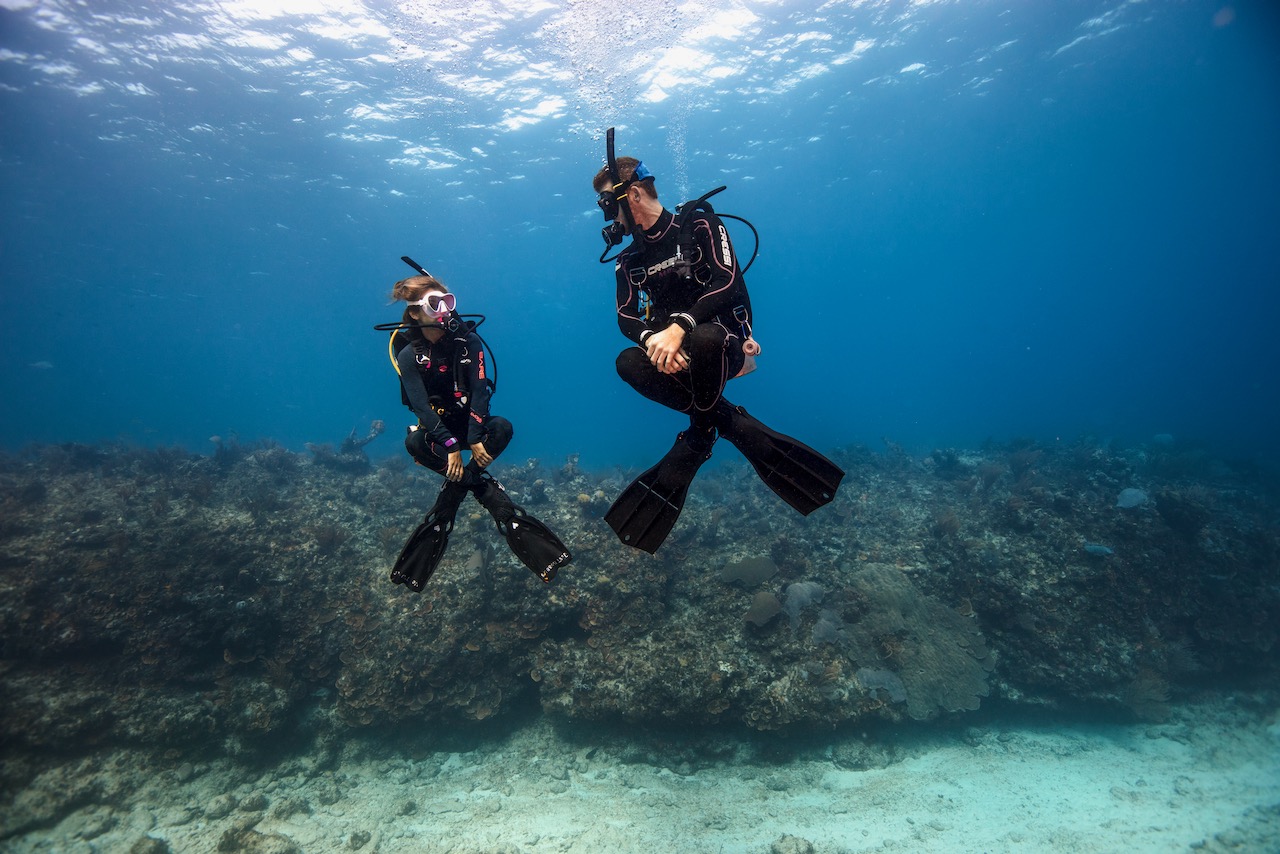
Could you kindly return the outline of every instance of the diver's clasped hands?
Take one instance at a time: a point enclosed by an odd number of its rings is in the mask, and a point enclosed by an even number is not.
[[[645,343],[648,359],[661,373],[674,374],[687,369],[689,365],[688,355],[682,349],[686,333],[682,326],[673,323],[664,330],[651,335]]]

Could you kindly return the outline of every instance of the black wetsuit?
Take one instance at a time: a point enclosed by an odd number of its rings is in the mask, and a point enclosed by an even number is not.
[[[513,431],[509,420],[488,413],[493,387],[491,367],[482,339],[464,326],[432,343],[416,328],[402,328],[394,334],[391,345],[400,376],[404,403],[418,416],[420,426],[406,437],[406,448],[417,462],[446,477],[434,504],[406,543],[390,574],[391,581],[420,593],[444,557],[458,509],[469,492],[489,513],[514,554],[545,583],[551,583],[558,570],[573,559],[568,549],[550,529],[519,507],[473,455],[457,480],[448,479],[448,455],[481,442],[490,456],[496,459],[510,443]],[[405,324],[413,322],[406,312]]]
[[[406,448],[417,462],[441,474],[445,472],[448,454],[482,442],[487,452],[495,459],[508,446],[513,434],[512,425],[507,419],[488,413],[492,388],[489,363],[482,341],[474,332],[463,334],[448,333],[433,345],[417,330],[412,328],[406,332],[410,342],[396,353],[405,404],[418,416],[419,428],[407,436]]]
[[[692,421],[707,423],[727,381],[741,371],[745,357],[741,347],[750,327],[750,300],[726,228],[716,215],[695,211],[682,231],[665,208],[654,226],[635,238],[616,260],[618,324],[623,334],[640,346],[623,351],[617,358],[618,374],[644,396],[667,407],[690,414]],[[690,361],[689,370],[665,375],[650,363],[644,345],[650,335],[665,329],[675,322],[686,330],[684,346]]]

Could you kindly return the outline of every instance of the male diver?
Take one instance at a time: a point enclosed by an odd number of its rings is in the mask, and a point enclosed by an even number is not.
[[[400,378],[402,400],[418,418],[406,437],[406,448],[417,463],[444,476],[445,480],[435,504],[406,543],[390,575],[392,581],[420,593],[444,556],[458,508],[469,492],[489,511],[514,554],[544,582],[551,583],[558,569],[571,561],[570,552],[554,533],[515,504],[485,468],[505,450],[514,432],[509,420],[489,413],[490,399],[495,387],[492,360],[473,323],[456,312],[456,296],[408,257],[402,258],[421,273],[395,283],[391,298],[407,302],[401,322],[374,327],[391,333],[390,356]],[[470,450],[470,461],[462,463],[463,449]]]
[[[659,463],[639,476],[612,505],[605,518],[623,542],[653,554],[674,527],[698,468],[708,459],[719,434],[745,455],[765,484],[804,516],[833,499],[844,472],[827,458],[797,440],[774,431],[722,396],[727,381],[753,368],[758,347],[751,336],[751,304],[727,229],[705,200],[719,190],[669,212],[659,203],[654,177],[642,162],[630,157],[614,158],[613,128],[607,133],[607,165],[594,176],[593,185],[607,225],[603,230],[606,252],[629,234],[633,241],[615,257],[617,319],[622,333],[637,345],[620,352],[616,364],[620,377],[648,399],[690,416],[690,423]]]

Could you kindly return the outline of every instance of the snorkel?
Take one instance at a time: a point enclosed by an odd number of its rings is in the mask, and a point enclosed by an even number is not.
[[[626,195],[626,191],[637,178],[633,175],[631,179],[623,182],[618,171],[615,153],[615,128],[611,127],[606,131],[606,166],[612,185],[599,193],[597,201],[608,224],[600,231],[606,247],[599,258],[600,263],[607,263],[615,259],[606,257],[612,248],[620,244],[629,231],[629,226],[618,220],[619,211],[623,214],[627,222],[634,222]]]

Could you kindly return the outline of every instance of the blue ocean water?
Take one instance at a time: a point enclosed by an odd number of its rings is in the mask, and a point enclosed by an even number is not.
[[[377,3],[358,0],[99,2],[0,0],[0,176],[5,212],[0,261],[0,445],[119,440],[211,450],[210,436],[333,443],[375,419],[408,424],[382,338],[371,325],[398,317],[386,296],[408,253],[453,287],[464,311],[481,312],[501,370],[494,410],[516,423],[513,459],[581,456],[584,466],[648,464],[668,444],[681,419],[637,398],[615,375],[612,267],[598,264],[600,220],[589,182],[604,156],[603,130],[618,126],[619,153],[643,157],[669,206],[725,183],[716,208],[751,219],[763,238],[750,276],[763,368],[730,387],[733,399],[819,448],[890,440],[915,451],[1017,437],[1067,441],[1084,434],[1126,442],[1163,434],[1274,462],[1280,433],[1277,227],[1280,223],[1280,20],[1270,2],[1100,2],[666,3]],[[370,452],[399,454],[398,441],[382,439]],[[740,253],[751,251],[750,233],[733,228]]]

